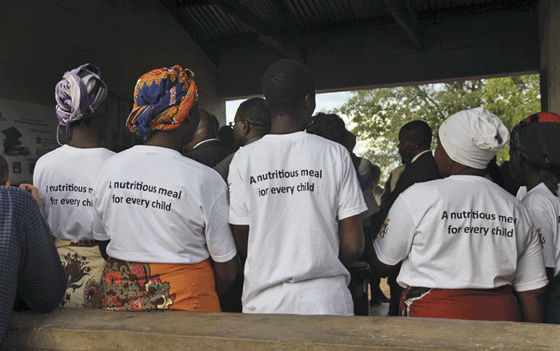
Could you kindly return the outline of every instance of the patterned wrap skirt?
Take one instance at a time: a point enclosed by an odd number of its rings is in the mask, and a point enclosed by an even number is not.
[[[520,306],[511,286],[508,285],[493,289],[437,289],[408,287],[402,291],[399,315],[409,317],[437,318],[454,319],[500,321],[522,321],[522,316]]]
[[[95,240],[88,240],[74,241],[55,238],[55,243],[65,272],[68,280],[66,292],[61,303],[61,307],[82,308],[100,308],[101,304],[99,285],[106,263],[100,253],[98,245]]]
[[[208,259],[196,264],[141,263],[124,261],[110,257],[104,271],[101,285],[102,301],[102,308],[109,310],[122,311],[174,310],[220,312],[220,305],[215,288],[214,272]]]

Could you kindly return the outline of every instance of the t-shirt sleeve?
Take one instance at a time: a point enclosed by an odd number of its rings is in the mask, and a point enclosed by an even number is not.
[[[541,243],[535,228],[531,225],[529,230],[529,234],[526,243],[525,250],[521,250],[518,258],[516,275],[512,283],[515,290],[519,292],[538,289],[547,285],[548,281],[546,275]]]
[[[246,191],[244,181],[240,171],[238,153],[236,153],[230,165],[228,179],[228,184],[230,197],[229,214],[229,223],[236,225],[249,225],[249,213],[246,200]]]
[[[95,240],[104,241],[110,240],[110,238],[105,231],[104,227],[103,226],[101,217],[96,210],[95,212],[94,210],[93,219],[93,236]]]
[[[555,268],[556,262],[555,258],[554,235],[554,230],[557,225],[556,220],[552,214],[551,216],[551,211],[544,208],[530,207],[527,211],[535,227],[536,232],[542,244],[545,267],[550,268]]]
[[[341,185],[339,195],[338,210],[337,214],[338,220],[340,220],[358,215],[367,210],[367,206],[364,200],[363,194],[360,188],[357,174],[355,170],[349,153],[342,149],[342,174]]]
[[[100,185],[100,178],[99,176],[94,187],[94,199],[93,222],[92,226],[93,230],[93,236],[95,240],[104,241],[110,240],[110,238],[106,232],[104,226],[103,227],[101,208],[102,196],[103,196]]]
[[[226,191],[224,190],[211,207],[207,213],[205,226],[206,224],[205,232],[208,249],[210,255],[214,261],[222,263],[231,260],[237,253],[234,240],[228,222],[228,208]]]
[[[412,245],[412,240],[415,229],[412,213],[407,203],[400,195],[392,206],[387,217],[384,222],[374,243],[374,249],[378,259],[383,263],[390,266],[395,265],[407,257]]]

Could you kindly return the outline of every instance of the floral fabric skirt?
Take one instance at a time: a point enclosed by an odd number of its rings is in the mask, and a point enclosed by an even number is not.
[[[179,264],[145,263],[131,262],[110,258],[105,268],[101,286],[102,298],[102,308],[110,310],[123,311],[170,310],[221,312],[220,306],[215,287],[214,273],[208,259],[196,264]]]
[[[521,321],[522,317],[519,304],[511,286],[508,285],[493,289],[437,289],[410,287],[403,290],[400,303],[400,315],[407,317],[440,318],[451,319],[501,321]]]
[[[61,303],[61,307],[82,308],[99,308],[101,304],[99,284],[106,262],[100,254],[98,245],[95,240],[88,240],[74,241],[55,238],[55,243],[65,272],[68,280],[67,289],[65,294]]]

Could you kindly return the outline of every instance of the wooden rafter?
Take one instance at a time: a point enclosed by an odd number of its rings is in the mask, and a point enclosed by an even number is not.
[[[419,30],[417,24],[417,20],[416,15],[409,4],[408,0],[385,0],[386,6],[387,4],[389,10],[393,17],[399,25],[405,32],[412,42],[416,49],[422,51],[424,47],[423,41]]]
[[[208,2],[220,8],[221,10],[237,19],[245,28],[253,33],[258,37],[260,41],[273,48],[285,56],[301,60],[301,55],[288,47],[298,44],[285,35],[279,30],[264,23],[263,20],[252,12],[238,0],[208,0]]]

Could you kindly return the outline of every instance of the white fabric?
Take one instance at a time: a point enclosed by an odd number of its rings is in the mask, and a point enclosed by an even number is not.
[[[62,79],[55,88],[57,92],[59,91],[67,95],[70,99],[70,104],[68,104],[67,100],[62,100],[58,93],[55,93],[55,98],[57,102],[56,109],[57,113],[61,116],[64,125],[68,125],[73,122],[80,120],[84,115],[80,108],[81,102],[81,93],[80,82],[75,78],[79,78],[69,72],[65,72]],[[90,71],[89,73],[81,78],[88,94],[95,88],[96,84],[100,85],[97,93],[88,106],[87,114],[93,113],[105,100],[107,93],[107,89],[105,84],[98,75]],[[71,110],[67,110],[67,105],[72,105],[71,106]],[[79,69],[88,65],[87,64],[77,68]]]
[[[540,183],[525,195],[521,202],[528,212],[530,217],[533,222],[542,242],[545,265],[548,268],[554,268],[555,277],[560,271],[560,198],[553,195],[544,183]]]
[[[53,236],[61,239],[72,240],[93,239],[93,232],[92,225],[94,216],[93,201],[93,187],[102,164],[116,153],[104,148],[77,148],[65,145],[42,156],[36,163],[33,174],[33,184],[38,188],[41,205],[41,210]]]
[[[206,143],[213,141],[218,141],[220,140],[216,138],[212,138],[210,139],[206,139],[200,142],[195,145],[194,144],[193,150],[197,148],[199,146]]]
[[[525,186],[520,186],[516,195],[516,198],[520,201],[522,201],[525,196],[526,196],[527,192],[527,187]],[[556,193],[560,196],[560,190]],[[558,184],[559,190],[560,188],[560,184]]]
[[[516,197],[519,201],[523,200],[523,199],[527,193],[527,189],[526,186],[520,186],[516,195]]]
[[[401,194],[390,209],[386,222],[374,244],[375,251],[382,264],[393,265],[404,260],[397,281],[402,286],[450,289],[463,289],[467,288],[490,289],[511,284],[517,292],[537,289],[547,284],[541,244],[526,211],[518,200],[491,181],[479,176],[452,176],[445,179],[416,184]]]
[[[485,169],[490,161],[509,141],[509,133],[507,129],[498,117],[491,113],[483,107],[461,111],[451,116],[444,121],[440,127],[438,134],[443,147],[451,159],[457,163],[477,169]]]
[[[338,233],[338,221],[364,212],[366,208],[349,152],[340,145],[323,138],[302,132],[283,135],[269,135],[237,151],[230,166],[228,181],[230,185],[230,223],[236,225],[249,225],[248,251],[243,292],[243,312],[266,313],[323,314],[353,315],[353,304],[348,287],[350,275],[339,259],[340,240]],[[305,171],[312,172],[305,176]]]
[[[423,151],[419,153],[415,156],[412,159],[410,163],[413,163],[414,162],[422,155],[429,152],[431,153],[432,152],[429,148],[428,150]]]
[[[227,220],[227,188],[218,173],[200,163],[182,156],[177,150],[154,146],[137,145],[114,156],[106,162],[95,185],[95,208],[97,215],[94,224],[94,237],[98,240],[110,240],[107,250],[108,255],[121,260],[154,263],[178,263],[189,264],[201,262],[210,256],[217,262],[226,262],[236,256],[236,249]]]

